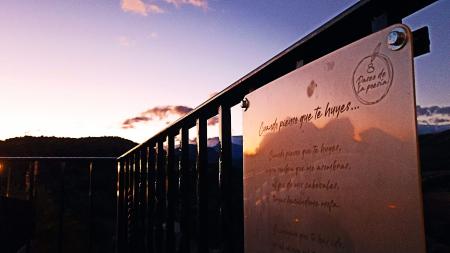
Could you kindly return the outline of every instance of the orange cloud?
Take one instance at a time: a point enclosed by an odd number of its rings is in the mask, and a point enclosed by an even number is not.
[[[180,105],[170,105],[166,106],[157,106],[149,109],[143,112],[139,115],[125,120],[122,124],[122,129],[130,129],[134,128],[137,124],[154,121],[161,121],[165,120],[165,124],[171,124],[170,120],[175,116],[181,117],[193,110],[191,107]],[[216,116],[208,119],[207,125],[212,126],[218,124],[220,119]]]
[[[126,120],[122,123],[122,127],[123,129],[127,129],[134,128],[134,126],[136,123],[143,122],[151,120],[151,119],[147,117],[138,116]]]
[[[174,5],[177,7],[179,7],[181,5],[192,5],[192,6],[201,8],[205,10],[208,9],[208,5],[207,0],[165,0],[166,2]]]
[[[155,120],[167,120],[171,116],[175,115],[176,116],[183,116],[192,111],[192,108],[186,106],[178,105],[169,105],[167,106],[158,106],[147,110],[143,112],[138,116],[131,118],[125,120],[122,124],[122,129],[127,129],[134,128],[137,123],[147,122]]]
[[[147,12],[151,13],[160,14],[165,13],[165,11],[159,6],[155,4],[147,4]]]
[[[127,12],[131,12],[145,16],[147,16],[149,13],[160,14],[165,12],[161,7],[155,4],[147,4],[145,3],[141,0],[121,0],[121,7],[123,11]]]

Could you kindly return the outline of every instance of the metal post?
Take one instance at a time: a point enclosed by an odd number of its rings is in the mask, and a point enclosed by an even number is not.
[[[155,149],[153,145],[149,146],[151,147],[147,147],[147,182],[148,186],[147,187],[147,220],[147,250],[149,253],[153,253],[155,244],[154,241],[155,210],[154,212],[155,206],[155,161],[156,163],[155,154]]]
[[[135,153],[133,152],[134,153],[130,155],[129,160],[129,214],[129,239],[128,252],[133,253],[134,251],[133,249],[135,245],[134,236],[135,238],[135,225],[134,221],[135,211],[135,166],[134,159]]]
[[[0,161],[0,197],[2,197],[2,176],[4,169],[4,163],[1,162],[1,159]]]
[[[133,214],[132,218],[133,224],[132,248],[132,252],[139,252],[139,236],[140,238],[139,231],[139,197],[139,163],[138,159],[139,150],[136,150],[133,155],[132,157],[133,161]]]
[[[208,174],[207,167],[208,169],[207,144],[207,120],[204,118],[198,118],[197,121],[197,146],[198,150],[197,165],[198,177],[199,199],[199,229],[200,237],[198,241],[199,243],[199,253],[208,253],[209,244],[208,225],[208,180]]]
[[[144,226],[145,222],[144,220],[145,216],[144,193],[145,188],[144,187],[144,181],[145,175],[143,163],[145,153],[145,149],[139,149],[136,154],[137,158],[137,168],[138,166],[137,173],[137,190],[138,206],[136,220],[137,218],[137,225],[138,231],[137,240],[137,248],[138,246],[137,252],[143,252],[145,245],[145,238],[146,238]]]
[[[165,157],[163,143],[163,139],[160,139],[157,144],[157,165],[156,169],[157,173],[157,181],[156,179],[157,184],[156,188],[157,192],[156,199],[157,203],[156,212],[157,212],[156,231],[155,237],[156,243],[156,252],[162,253],[164,248],[164,230],[163,228],[165,219],[166,197],[165,191],[166,187],[166,183],[165,178],[166,180],[165,169]]]
[[[132,190],[131,192],[132,186],[132,170],[131,159],[128,157],[126,160],[126,234],[126,247],[125,251],[130,253],[130,247],[131,241],[130,243],[131,235],[131,228],[132,230],[131,223],[131,215],[132,209],[131,211],[132,205]]]
[[[37,161],[32,161],[34,162],[30,162],[29,171],[29,181],[30,185],[29,186],[28,199],[31,203],[32,207],[32,215],[33,225],[32,231],[30,235],[30,240],[28,240],[26,247],[26,251],[27,253],[31,252],[31,239],[33,236],[35,231],[36,221],[36,201],[35,201],[37,189],[36,191],[37,178],[39,173],[39,162]]]
[[[123,160],[119,160],[117,163],[117,216],[116,218],[117,230],[116,234],[117,252],[120,253],[124,252],[123,245],[124,240],[123,236],[124,230],[123,222],[124,218],[124,170],[124,164]]]
[[[65,162],[61,162],[60,175],[60,202],[59,219],[59,223],[57,247],[57,251],[58,253],[62,253],[63,251],[63,240],[64,236],[63,231],[64,213],[65,211],[65,204],[64,200],[65,196],[65,182],[64,184],[65,166],[66,166]]]
[[[89,253],[92,252],[93,238],[93,230],[94,226],[93,221],[93,162],[91,162],[93,161],[89,162],[89,189],[88,193],[89,199],[89,229],[88,234],[89,232],[88,245],[88,251]]]
[[[138,158],[139,174],[139,216],[138,218],[139,232],[138,252],[145,252],[147,234],[146,236],[146,207],[147,205],[145,196],[146,194],[146,155],[147,148],[143,147],[138,150],[137,154]]]
[[[8,198],[10,194],[10,185],[12,170],[10,166],[7,167],[8,171],[7,181],[6,192],[6,197]]]
[[[182,202],[181,227],[182,236],[181,243],[181,253],[190,253],[190,249],[191,245],[190,241],[191,239],[191,225],[190,227],[192,217],[191,216],[191,199],[193,191],[192,190],[192,173],[189,162],[189,130],[186,126],[181,129],[181,184],[180,188],[182,195]]]
[[[237,241],[233,238],[237,236],[231,229],[234,223],[231,212],[232,206],[232,200],[233,192],[231,188],[232,158],[232,144],[231,140],[232,136],[231,129],[231,118],[230,107],[221,105],[219,108],[219,116],[220,130],[219,137],[220,143],[219,180],[221,200],[222,237],[224,248],[224,252],[236,252],[236,246],[232,245]]]
[[[135,151],[130,157],[130,164],[131,168],[130,173],[130,190],[131,194],[130,209],[130,244],[129,246],[130,252],[135,252],[136,246],[136,205],[137,201],[136,192],[136,156]]]
[[[169,134],[168,139],[167,164],[168,192],[167,199],[168,203],[166,241],[166,253],[175,253],[175,233],[174,228],[175,222],[176,194],[176,187],[177,187],[175,167],[175,149],[174,136]]]
[[[129,210],[128,211],[129,204],[128,206],[129,198],[129,194],[128,190],[129,186],[129,164],[128,159],[125,158],[123,162],[124,164],[124,190],[123,209],[124,215],[122,220],[123,224],[123,252],[127,252],[128,248],[128,218]]]

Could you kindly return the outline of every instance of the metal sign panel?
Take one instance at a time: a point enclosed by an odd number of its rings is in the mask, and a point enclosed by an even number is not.
[[[388,252],[425,252],[422,202],[418,164],[411,32],[406,26],[396,25],[366,37],[300,68],[251,93],[248,97],[249,107],[244,113],[244,194],[245,252],[255,253]]]

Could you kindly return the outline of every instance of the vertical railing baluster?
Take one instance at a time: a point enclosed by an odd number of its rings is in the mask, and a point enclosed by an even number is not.
[[[62,253],[63,251],[63,236],[64,238],[63,230],[63,226],[65,207],[65,201],[64,203],[65,197],[65,185],[64,181],[65,171],[65,166],[66,166],[65,162],[61,162],[60,175],[60,196],[59,203],[60,201],[59,216],[59,223],[58,234],[57,247],[57,251],[58,253]]]
[[[166,199],[165,192],[166,186],[165,177],[166,179],[165,172],[165,159],[163,143],[163,139],[159,139],[157,145],[157,169],[156,167],[157,175],[157,196],[156,194],[157,202],[157,209],[156,238],[156,252],[162,253],[164,248],[164,231],[163,226],[165,217],[164,216],[166,205]]]
[[[128,205],[128,228],[129,234],[128,238],[129,238],[128,248],[128,252],[132,253],[133,251],[132,247],[134,246],[133,241],[134,223],[133,225],[134,199],[134,172],[133,165],[134,167],[133,159],[133,155],[132,153],[128,159],[129,183],[129,187],[128,191],[129,193],[128,198],[129,196]]]
[[[124,173],[125,171],[124,178],[124,217],[123,221],[124,227],[124,242],[123,249],[124,247],[124,252],[128,252],[128,247],[129,243],[128,239],[129,231],[129,181],[130,174],[129,161],[128,157],[124,159]]]
[[[244,216],[243,185],[243,164],[235,166],[232,170],[230,174],[231,182],[231,192],[233,193],[231,198],[232,204],[231,212],[232,220],[233,246],[235,247],[233,252],[238,253],[244,253]]]
[[[134,171],[135,173],[134,166],[134,153],[131,153],[128,159],[129,161],[129,209],[128,217],[129,221],[128,220],[129,227],[128,229],[129,233],[129,237],[128,252],[133,253],[134,241],[134,203],[135,205],[134,199],[135,195],[134,194],[135,185],[134,184],[134,175],[135,177]]]
[[[7,179],[6,190],[6,198],[9,198],[10,196],[10,190],[12,171],[11,165],[9,165],[8,167],[7,165],[8,173]]]
[[[3,185],[2,187],[3,181],[2,183],[3,179],[3,178],[1,174],[3,173],[5,166],[5,162],[2,160],[0,160],[0,201],[3,201],[2,200],[3,195],[2,193]],[[0,202],[0,204],[2,204],[4,203]]]
[[[166,247],[166,253],[175,253],[175,233],[174,228],[176,201],[176,186],[177,188],[175,165],[175,146],[174,135],[170,134],[168,136],[167,165],[168,191],[167,199],[168,203],[167,220]]]
[[[88,191],[89,203],[89,210],[88,208],[89,220],[88,239],[88,253],[92,252],[93,238],[93,202],[93,163],[91,160],[89,163],[89,187]]]
[[[148,206],[149,208],[148,199],[149,201],[148,194],[149,183],[148,180],[149,166],[148,159],[149,161],[148,154],[148,147],[146,146],[141,148],[141,153],[142,175],[141,174],[142,190],[142,212],[141,217],[142,215],[142,220],[143,238],[142,236],[143,244],[143,251],[141,252],[148,252]]]
[[[136,226],[136,221],[137,201],[137,193],[136,195],[137,189],[137,185],[136,178],[137,174],[136,161],[136,154],[135,152],[131,155],[132,163],[132,172],[131,170],[132,176],[132,202],[131,221],[132,225],[131,242],[132,244],[130,248],[132,253],[136,252]]]
[[[136,167],[135,156],[135,152],[133,152],[130,156],[131,164],[130,162],[131,168],[131,197],[132,195],[131,202],[130,223],[131,223],[130,244],[130,252],[132,253],[136,252]]]
[[[181,147],[180,138],[180,129],[178,129],[175,138],[174,151],[174,199],[175,197],[174,208],[175,212],[174,217],[174,227],[175,243],[176,241],[175,248],[175,252],[179,253],[181,248],[181,210],[182,200],[180,188],[181,186],[181,150],[180,145]]]
[[[121,252],[126,252],[127,232],[127,184],[128,186],[127,177],[127,162],[125,157],[121,161],[123,173],[123,189],[122,210],[122,215],[120,221],[121,221],[122,233],[120,234],[121,240]]]
[[[193,233],[192,242],[191,240],[192,245],[191,249],[195,249],[193,252],[198,253],[199,249],[199,240],[200,236],[199,231],[199,223],[200,219],[199,212],[199,188],[198,181],[199,183],[198,164],[198,150],[197,145],[198,141],[196,139],[195,148],[195,161],[190,166],[192,174],[191,175],[191,181],[192,185],[191,189],[191,202],[192,200],[191,209],[191,217],[192,225],[191,230]],[[193,138],[197,139],[197,135]]]
[[[181,221],[182,237],[182,248],[181,252],[186,253],[191,253],[191,241],[193,233],[192,224],[193,224],[192,199],[194,194],[193,187],[193,172],[191,167],[189,154],[190,150],[189,143],[189,128],[186,126],[181,129],[181,189],[183,202],[182,215]]]
[[[131,244],[132,228],[131,220],[132,216],[132,197],[133,199],[132,192],[132,186],[133,188],[132,181],[132,166],[131,159],[129,156],[127,159],[127,245],[126,250],[127,252],[131,252],[130,247]]]
[[[209,247],[208,224],[208,174],[207,167],[208,169],[207,130],[207,120],[204,118],[199,118],[197,121],[197,147],[198,151],[197,158],[198,183],[199,195],[199,233],[200,237],[198,241],[199,245],[199,253],[207,253]]]
[[[129,233],[130,225],[129,227],[130,199],[130,194],[129,190],[130,186],[130,168],[129,157],[126,157],[125,160],[125,209],[125,213],[126,217],[124,222],[126,231],[126,242],[124,246],[125,252],[129,252]]]
[[[131,154],[129,160],[130,158],[130,246],[129,248],[131,253],[134,253],[135,241],[134,239],[135,235],[135,218],[134,220],[135,212],[135,169],[134,154],[135,153]]]
[[[124,174],[124,165],[123,160],[118,160],[117,163],[117,208],[116,223],[117,227],[116,238],[116,245],[118,253],[122,253],[124,252],[123,245],[124,240],[123,236],[123,232],[124,208]]]
[[[143,156],[144,148],[143,150],[142,148],[138,150],[137,155],[138,161],[137,163],[138,169],[138,215],[137,219],[138,229],[138,252],[144,252],[145,242],[146,235],[145,237],[144,220],[145,215],[144,196],[144,177]]]
[[[138,168],[137,151],[135,151],[131,157],[133,160],[133,209],[131,213],[133,227],[132,234],[132,243],[131,252],[138,252],[138,233],[139,229],[138,228],[139,196],[139,179],[138,177],[139,173]]]
[[[181,129],[181,161],[180,165],[181,167],[181,181],[180,190],[182,194],[182,207],[181,220],[180,222],[182,238],[181,239],[181,253],[190,253],[191,243],[190,244],[191,236],[191,218],[191,200],[193,191],[192,190],[192,172],[190,167],[189,156],[189,128],[186,126]]]
[[[39,162],[37,161],[32,161],[34,162],[30,162],[29,170],[28,175],[29,173],[29,183],[28,196],[28,200],[30,201],[32,208],[31,212],[33,224],[32,226],[30,237],[26,244],[26,251],[27,253],[31,252],[31,240],[34,236],[36,225],[36,207],[37,209],[35,198],[36,200],[37,184],[37,179],[39,171]]]
[[[137,173],[138,175],[136,163],[137,165],[136,158],[136,152],[135,152],[131,155],[132,165],[132,197],[132,201],[131,222],[132,226],[131,241],[131,252],[137,252],[137,220],[138,200],[138,193],[137,195],[138,190]]]
[[[145,196],[146,190],[146,163],[145,165],[146,157],[146,151],[145,146],[138,151],[139,163],[138,161],[139,167],[139,252],[145,252],[146,232],[145,226],[146,224],[145,220],[146,208],[146,200]]]
[[[220,130],[219,135],[220,145],[219,180],[221,200],[222,239],[224,248],[224,252],[237,252],[234,246],[232,245],[236,243],[233,237],[237,236],[232,232],[233,218],[231,211],[232,207],[232,199],[233,193],[231,187],[232,159],[232,144],[231,140],[232,136],[231,129],[231,118],[230,107],[223,105],[219,107],[219,124]]]
[[[155,156],[155,149],[153,145],[149,146],[147,149],[147,162],[148,166],[147,177],[147,181],[148,185],[147,190],[147,204],[148,202],[147,211],[147,250],[149,253],[153,253],[155,244],[154,241],[155,209],[155,166],[156,161]]]

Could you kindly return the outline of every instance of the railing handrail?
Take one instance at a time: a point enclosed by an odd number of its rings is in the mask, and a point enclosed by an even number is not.
[[[391,23],[400,22],[404,18],[421,9],[437,1],[438,0],[404,0],[398,1],[376,0],[361,0],[344,11],[267,61],[214,96],[210,98],[182,117],[177,120],[142,143],[134,147],[116,159],[120,160],[155,139],[169,134],[173,134],[171,130],[175,130],[187,125],[191,127],[195,125],[195,119],[202,115],[202,118],[208,118],[217,114],[217,111],[211,111],[211,107],[217,107],[225,103],[229,106],[233,106],[239,103],[245,95],[258,88],[293,70],[299,66],[292,66],[292,70],[287,67],[281,68],[277,65],[286,63],[286,59],[294,58],[299,60],[303,60],[302,65],[317,59],[343,46],[366,36],[378,29],[379,30],[387,26]],[[361,21],[365,18],[372,18],[375,17],[380,17],[379,25],[374,19],[369,29],[362,29],[364,26]],[[306,53],[305,50],[311,50],[311,47],[318,50],[313,53],[310,52]],[[304,54],[305,59],[298,58],[299,51]],[[348,34],[336,33],[347,30],[352,31]],[[337,41],[330,42],[326,41],[332,36]],[[315,47],[313,43],[321,44],[322,48]],[[343,39],[338,37],[348,36],[350,37]]]

